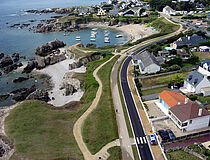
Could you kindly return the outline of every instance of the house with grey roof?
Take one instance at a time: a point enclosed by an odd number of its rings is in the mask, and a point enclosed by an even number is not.
[[[210,76],[210,59],[204,59],[199,63],[198,72],[200,73],[207,76]]]
[[[210,126],[210,113],[205,109],[195,102],[191,103],[181,104],[178,104],[174,106],[169,109],[169,116],[170,118],[177,126],[182,132],[195,130],[208,127]]]
[[[135,55],[132,56],[134,66],[138,65],[139,67],[139,71],[140,69],[141,74],[150,73],[155,73],[159,71],[160,71],[161,68],[159,63],[156,58],[153,54],[147,51],[142,52],[141,54]]]
[[[196,35],[198,34],[193,34],[192,36],[180,37],[179,39],[174,42],[173,41],[172,47],[175,49],[177,49],[178,46],[182,46],[184,45],[188,46],[197,45],[202,42],[203,42],[207,41],[201,36]]]
[[[201,89],[204,88],[209,87],[210,85],[210,77],[202,74],[199,72],[195,70],[196,71],[192,71],[184,80],[184,86],[179,89],[182,91],[188,93],[193,93],[197,94],[201,93]]]

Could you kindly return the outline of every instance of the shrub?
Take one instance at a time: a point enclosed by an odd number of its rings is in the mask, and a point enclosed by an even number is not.
[[[189,99],[193,101],[197,100],[197,96],[195,95],[191,95],[190,94]]]

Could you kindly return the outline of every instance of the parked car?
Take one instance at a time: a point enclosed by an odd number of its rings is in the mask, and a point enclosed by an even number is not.
[[[166,140],[170,138],[169,137],[168,132],[167,132],[163,130],[159,130],[158,133],[162,139],[162,140]]]
[[[168,134],[170,139],[173,140],[176,138],[176,137],[173,132],[169,129],[166,130],[166,131]]]
[[[150,144],[157,144],[157,142],[156,135],[154,133],[150,133],[149,135],[148,133]]]

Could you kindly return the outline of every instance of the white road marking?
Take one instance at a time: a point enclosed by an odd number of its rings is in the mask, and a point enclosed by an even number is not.
[[[143,137],[145,143],[147,143],[146,139],[147,138]]]
[[[139,140],[138,136],[137,138],[136,136],[137,144],[141,143],[139,141]]]
[[[141,144],[143,144],[143,140],[141,136],[140,138],[141,142]]]

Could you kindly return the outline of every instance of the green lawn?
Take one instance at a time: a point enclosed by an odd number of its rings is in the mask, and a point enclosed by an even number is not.
[[[168,160],[201,160],[199,158],[195,156],[185,152],[181,150],[177,150],[179,151],[175,151],[168,153],[167,152],[167,156]]]
[[[161,84],[167,84],[169,83],[171,78],[175,76],[181,74],[184,78],[190,73],[188,72],[184,72],[182,73],[177,73],[165,75],[161,76],[155,77],[144,79],[141,80],[143,88],[144,87],[148,87]]]
[[[165,90],[171,90],[167,87],[162,87],[160,88],[156,88],[142,91],[142,95],[144,96],[154,94],[156,93],[160,93]]]
[[[98,152],[103,146],[112,141],[118,138],[118,131],[114,108],[112,100],[110,84],[110,75],[112,67],[116,61],[119,57],[120,56],[116,56],[113,60],[108,63],[99,70],[98,75],[102,82],[104,87],[103,86],[102,94],[97,107],[87,118],[85,121],[82,129],[83,139],[91,153],[94,154]]]
[[[121,160],[122,159],[122,155],[121,148],[119,147],[113,147],[109,149],[108,150],[109,155],[110,154],[109,158],[106,160]]]
[[[52,107],[44,102],[38,101],[28,101],[16,107],[6,119],[6,132],[10,139],[15,142],[15,146],[16,150],[12,158],[16,160],[23,159],[37,159],[41,160],[58,159],[63,159],[67,158],[72,159],[82,160],[83,156],[78,147],[73,135],[73,126],[76,121],[84,112],[90,105],[95,97],[98,88],[98,84],[92,74],[95,69],[101,64],[109,59],[111,56],[110,54],[103,59],[96,61],[91,62],[87,65],[87,69],[86,73],[74,75],[81,80],[81,84],[85,92],[80,102],[76,103],[71,103],[59,108]]]
[[[208,58],[210,58],[210,52],[193,52],[194,55],[199,57],[200,60]]]

